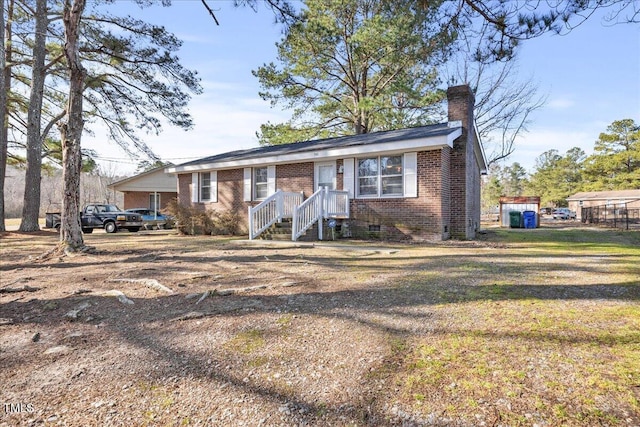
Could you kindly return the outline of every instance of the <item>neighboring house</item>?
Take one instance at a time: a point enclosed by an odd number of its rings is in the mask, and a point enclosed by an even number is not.
[[[582,208],[593,208],[597,207],[615,209],[640,209],[640,189],[635,190],[600,191],[596,192],[579,192],[567,198],[569,208],[577,213],[577,218],[582,219]]]
[[[160,167],[142,173],[113,183],[108,186],[110,189],[124,193],[124,204],[123,209],[140,208],[148,208],[154,210],[159,210],[164,209],[170,200],[178,197],[176,176],[164,172],[165,167]]]
[[[292,215],[287,207],[289,203],[296,204],[294,224],[302,222],[301,230],[315,220],[300,212],[318,200],[323,200],[324,219],[333,218],[331,222],[321,221],[341,228],[343,234],[358,237],[376,237],[384,239],[439,240],[451,238],[473,239],[480,226],[480,176],[486,171],[486,162],[473,120],[474,96],[467,85],[448,88],[448,123],[405,129],[233,151],[170,167],[166,171],[177,175],[179,203],[209,210],[238,212],[252,238],[259,230],[255,223],[266,224]],[[330,190],[322,197],[321,187]],[[298,207],[305,198],[304,206]]]

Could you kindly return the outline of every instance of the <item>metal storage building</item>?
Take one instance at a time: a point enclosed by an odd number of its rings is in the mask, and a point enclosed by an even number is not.
[[[499,199],[500,209],[500,223],[502,227],[510,227],[510,211],[516,211],[520,212],[529,211],[534,211],[536,214],[536,227],[539,227],[540,223],[540,196],[517,196],[515,197],[502,197]]]

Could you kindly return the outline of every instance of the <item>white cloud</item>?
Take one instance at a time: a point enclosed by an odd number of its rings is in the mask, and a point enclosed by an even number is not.
[[[566,97],[557,97],[549,101],[546,106],[554,110],[563,110],[571,108],[575,106],[575,101],[570,97]]]

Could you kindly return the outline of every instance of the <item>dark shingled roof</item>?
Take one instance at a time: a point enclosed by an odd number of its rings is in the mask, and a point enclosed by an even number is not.
[[[459,127],[449,127],[447,123],[389,131],[384,131],[357,135],[315,140],[279,145],[260,147],[250,149],[233,151],[220,154],[177,165],[175,167],[181,167],[225,161],[235,161],[276,155],[298,153],[309,151],[360,146],[423,138],[442,136],[455,131]]]

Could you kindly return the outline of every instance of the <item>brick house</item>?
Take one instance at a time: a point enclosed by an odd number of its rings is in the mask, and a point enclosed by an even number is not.
[[[124,204],[123,209],[138,208],[147,208],[153,210],[160,210],[165,208],[170,200],[178,197],[176,176],[164,172],[165,167],[159,167],[112,183],[107,188],[124,193]]]
[[[611,209],[640,209],[640,189],[631,189],[627,190],[604,191],[584,192],[579,192],[567,198],[569,208],[577,213],[577,219],[582,219],[582,212],[583,208],[601,208],[602,210]]]
[[[327,225],[339,227],[344,235],[359,237],[375,237],[392,240],[415,240],[474,239],[480,224],[480,176],[486,171],[486,162],[473,120],[474,97],[469,87],[465,85],[447,89],[449,122],[421,127],[310,141],[229,152],[167,168],[166,172],[176,174],[178,181],[178,197],[181,204],[190,204],[207,210],[236,211],[247,226],[251,239],[255,234],[254,224],[261,221],[266,225],[293,216],[293,224],[304,222],[301,228],[308,227],[315,219],[321,232]],[[323,200],[321,209],[309,208],[319,196]],[[312,216],[321,211],[320,218]]]
[[[577,218],[584,222],[587,220],[591,221],[594,219],[583,217],[583,213],[588,216],[590,207],[592,216],[596,211],[605,217],[614,218],[617,212],[624,210],[631,212],[634,219],[637,219],[640,211],[640,189],[636,190],[593,191],[580,192],[568,197],[567,201],[571,210],[576,212]]]

